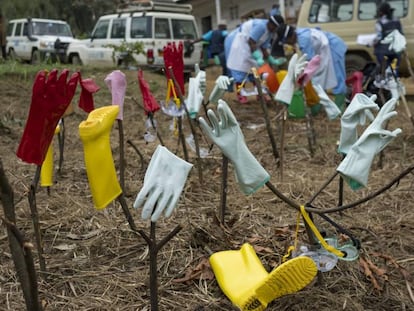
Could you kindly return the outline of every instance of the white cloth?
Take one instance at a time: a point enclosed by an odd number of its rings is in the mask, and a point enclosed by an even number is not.
[[[317,29],[311,29],[312,45],[316,55],[320,55],[321,60],[320,65],[318,69],[315,73],[312,79],[312,83],[321,85],[324,90],[327,90],[335,87],[338,83],[336,76],[328,38],[324,33],[324,32]]]
[[[257,62],[253,59],[252,54],[250,47],[248,43],[251,29],[253,25],[253,20],[250,20],[242,24],[241,30],[235,36],[232,43],[227,61],[227,67],[232,70],[235,70],[243,72],[249,72],[252,67],[257,67]],[[257,46],[260,46],[269,38],[270,34],[267,30],[260,38],[256,43]]]

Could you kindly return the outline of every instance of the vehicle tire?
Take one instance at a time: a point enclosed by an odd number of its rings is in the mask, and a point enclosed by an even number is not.
[[[356,54],[347,54],[346,57],[345,61],[346,65],[346,74],[347,76],[353,72],[358,71],[362,71],[365,66],[370,60],[367,59],[360,55]]]
[[[33,50],[32,52],[31,59],[30,63],[33,65],[37,65],[40,64],[41,61],[40,56],[40,51],[38,50]]]
[[[17,60],[17,56],[14,50],[15,49],[9,49],[8,56],[11,61],[15,61]]]
[[[71,63],[74,65],[82,65],[82,62],[79,56],[80,55],[74,54],[76,55],[72,55],[71,58]]]

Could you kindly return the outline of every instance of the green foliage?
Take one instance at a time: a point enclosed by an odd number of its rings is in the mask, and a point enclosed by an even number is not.
[[[116,62],[116,56],[118,56],[122,63],[126,66],[133,65],[137,65],[137,63],[134,57],[134,54],[144,54],[144,46],[142,42],[128,42],[124,41],[122,41],[120,45],[110,44],[104,46],[106,47],[113,48],[113,52],[112,57],[114,61],[115,64]]]

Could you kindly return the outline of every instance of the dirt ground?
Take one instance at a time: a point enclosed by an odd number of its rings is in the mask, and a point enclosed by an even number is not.
[[[63,166],[48,194],[47,189],[39,187],[36,195],[47,274],[40,274],[36,248],[33,249],[39,281],[39,296],[45,310],[150,310],[149,253],[146,241],[131,230],[118,203],[114,202],[101,212],[94,209],[87,179],[78,127],[87,115],[75,105],[75,113],[65,118],[66,135]],[[222,157],[218,147],[213,147],[208,157],[201,159],[203,184],[200,183],[197,165],[193,167],[178,205],[170,219],[160,218],[155,227],[158,242],[179,225],[183,228],[158,252],[158,310],[236,310],[218,286],[208,262],[209,249],[214,252],[241,248],[244,242],[253,245],[264,266],[269,272],[280,264],[289,246],[294,244],[297,212],[265,186],[250,197],[243,195],[238,188],[231,163],[229,168],[225,224],[219,222],[222,169]],[[339,262],[333,270],[321,274],[302,291],[274,300],[267,310],[385,310],[414,310],[413,282],[411,275],[414,269],[414,180],[412,173],[373,199],[342,212],[329,214],[333,220],[351,232],[361,243],[359,260]],[[280,105],[268,104],[269,114],[279,153],[283,154],[283,172],[273,155],[260,103],[253,97],[248,105],[240,105],[233,101],[234,94],[226,94],[224,98],[232,108],[241,126],[248,147],[271,176],[271,183],[286,196],[299,204],[306,204],[333,175],[341,159],[335,150],[340,132],[340,120],[329,121],[322,110],[313,119],[316,136],[315,155],[309,153],[305,119],[287,119],[282,153],[281,144]],[[24,126],[30,104],[33,76],[6,75],[0,79],[1,102],[0,157],[13,190],[18,227],[35,246],[35,240],[28,201],[28,192],[37,167],[20,162],[15,154]],[[141,211],[132,208],[135,198],[142,186],[145,169],[158,142],[146,144],[143,138],[145,117],[142,107],[142,98],[137,83],[137,71],[124,71],[128,82],[123,124],[125,141],[130,140],[143,156],[143,163],[131,144],[125,143],[126,170],[124,196],[138,229],[150,235],[150,222],[141,220]],[[376,157],[370,174],[368,187],[353,192],[345,183],[343,194],[343,204],[352,203],[382,188],[414,163],[414,142],[413,127],[401,103],[396,110],[400,113],[387,125],[390,130],[399,127],[404,131],[385,150],[381,161]],[[11,256],[5,226],[3,221],[0,230],[0,310],[25,311],[24,301]],[[167,148],[183,158],[183,151],[170,128],[172,120],[160,111],[155,114],[161,135]],[[312,202],[315,207],[325,209],[337,206],[340,192],[338,175]],[[95,108],[111,104],[111,95],[103,81],[110,70],[85,70],[81,75],[93,78],[102,88],[95,96]],[[164,76],[146,71],[144,75],[158,99],[165,98],[166,84]],[[116,122],[110,135],[115,164],[119,168],[118,126]],[[329,236],[340,236],[333,226],[314,214],[315,225]],[[210,67],[207,71],[207,95],[212,88],[219,69]],[[307,235],[301,220],[298,238],[299,243],[306,243]],[[210,144],[197,128],[201,147],[209,149]],[[189,162],[196,164],[196,155],[189,147]],[[190,134],[188,121],[183,120],[185,136]],[[55,137],[55,165],[57,169],[57,141]],[[5,217],[1,208],[0,216]]]

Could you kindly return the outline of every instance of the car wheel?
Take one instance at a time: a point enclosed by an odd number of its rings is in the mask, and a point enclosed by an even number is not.
[[[360,55],[354,54],[349,54],[347,55],[346,56],[346,61],[345,59],[346,65],[346,74],[347,76],[353,72],[358,71],[362,71],[365,66],[370,60],[367,59]]]
[[[31,60],[31,64],[36,65],[40,64],[40,51],[38,50],[34,50],[32,51]]]
[[[82,65],[82,62],[79,56],[80,55],[72,55],[71,58],[71,63],[74,65]]]
[[[17,60],[17,56],[14,50],[15,49],[10,49],[8,53],[8,56],[10,60],[15,61]]]

